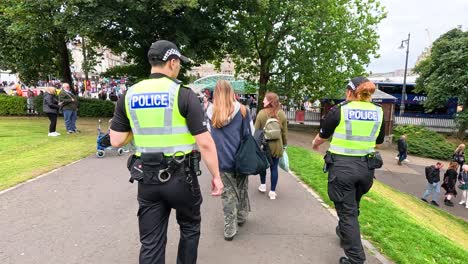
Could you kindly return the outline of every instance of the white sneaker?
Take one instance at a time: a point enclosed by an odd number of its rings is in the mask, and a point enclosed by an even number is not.
[[[465,207],[466,208],[468,209],[468,202]]]
[[[403,162],[410,163],[410,160],[406,159],[404,160],[403,161]]]
[[[272,191],[271,192],[270,190],[269,195],[270,200],[275,200],[277,195],[276,192]]]
[[[56,136],[60,136],[61,134],[57,132],[52,132],[56,134]]]
[[[48,133],[49,138],[50,137],[55,137],[59,135],[55,134],[55,132],[51,132],[53,133]]]
[[[399,156],[397,156],[396,155],[395,160],[399,160]]]
[[[266,184],[261,184],[258,188],[258,189],[260,192],[265,193],[266,191]]]
[[[465,204],[465,201],[461,201],[460,200],[459,205],[461,205]]]

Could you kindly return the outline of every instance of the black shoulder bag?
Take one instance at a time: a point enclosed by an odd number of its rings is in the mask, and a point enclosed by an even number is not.
[[[241,134],[241,142],[235,156],[235,169],[238,174],[247,175],[256,175],[270,167],[266,157],[257,144],[251,132],[249,123],[246,130],[244,125],[249,119],[242,117]]]

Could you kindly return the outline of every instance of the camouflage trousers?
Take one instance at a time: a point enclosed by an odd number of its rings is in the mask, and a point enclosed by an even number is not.
[[[223,205],[224,219],[224,237],[233,237],[237,232],[237,225],[243,224],[247,219],[248,214],[250,210],[250,204],[248,196],[248,176],[243,176],[233,173],[221,172],[221,178],[224,185],[224,190],[221,196]]]

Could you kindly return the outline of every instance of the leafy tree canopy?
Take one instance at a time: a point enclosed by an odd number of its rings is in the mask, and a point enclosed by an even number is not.
[[[442,35],[433,44],[430,55],[415,66],[415,71],[420,75],[416,82],[416,87],[418,91],[424,91],[427,95],[427,99],[424,106],[429,109],[437,108],[445,105],[448,99],[452,97],[458,97],[460,103],[463,107],[463,111],[457,115],[457,121],[460,126],[460,130],[463,131],[468,127],[468,109],[466,105],[468,101],[468,31],[463,31],[459,28],[455,28]]]
[[[292,0],[288,1],[276,0],[260,0],[256,1],[238,0],[229,2],[222,15],[228,23],[228,39],[226,50],[236,63],[236,73],[245,78],[256,80],[260,88],[260,98],[267,90],[273,90],[290,97],[310,96],[314,98],[329,97],[342,97],[346,80],[353,76],[363,74],[365,65],[370,62],[370,56],[378,57],[378,35],[376,31],[376,26],[385,16],[384,8],[376,0],[360,1],[336,0]]]

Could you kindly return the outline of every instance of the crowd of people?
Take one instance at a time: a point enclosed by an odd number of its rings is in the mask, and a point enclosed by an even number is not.
[[[460,144],[456,149],[453,154],[452,160],[450,161],[441,183],[441,176],[440,178],[441,169],[445,166],[440,162],[438,162],[434,165],[426,166],[425,171],[426,179],[428,183],[421,199],[422,200],[429,203],[429,196],[432,196],[430,203],[435,206],[439,206],[438,200],[442,187],[445,191],[444,197],[444,204],[450,207],[454,207],[453,198],[458,195],[457,186],[462,192],[462,197],[459,204],[465,206],[468,210],[468,197],[467,193],[468,189],[468,165],[464,164],[465,160],[464,152],[465,148],[465,144]],[[458,180],[458,186],[456,185]]]

